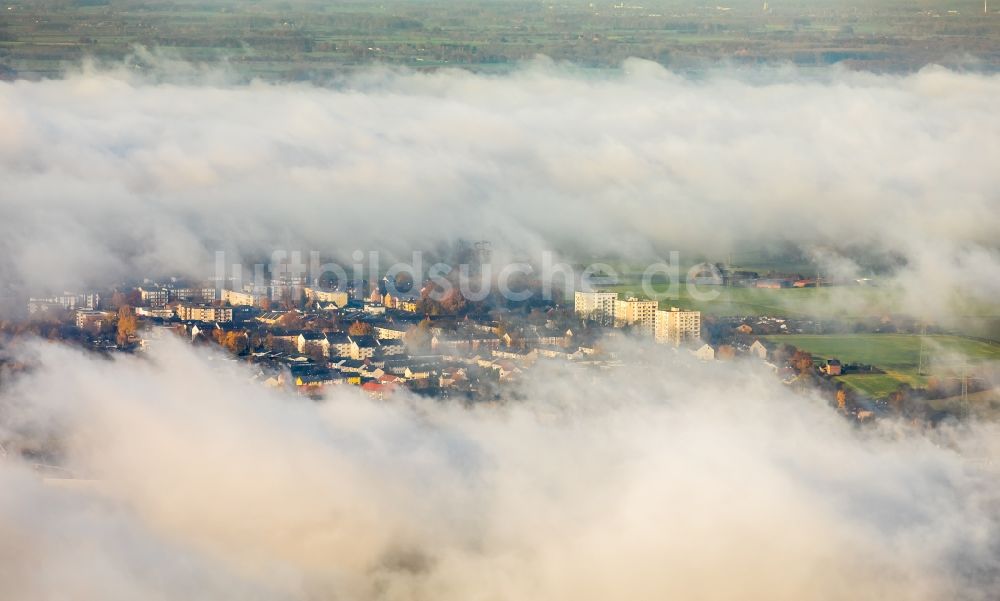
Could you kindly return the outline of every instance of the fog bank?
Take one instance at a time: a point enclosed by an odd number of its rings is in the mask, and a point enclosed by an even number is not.
[[[348,386],[318,404],[252,383],[244,367],[164,340],[149,359],[96,359],[50,344],[34,346],[31,358],[49,377],[27,377],[0,395],[0,432],[10,447],[45,440],[60,447],[60,463],[95,483],[42,482],[13,456],[0,461],[0,598],[50,599],[72,589],[75,599],[525,599],[689,598],[710,599],[988,599],[1000,584],[1000,499],[995,483],[1000,437],[994,424],[971,424],[923,434],[885,422],[875,430],[858,431],[817,399],[792,394],[770,375],[742,365],[689,363],[660,348],[642,350],[661,367],[630,372],[575,372],[557,364],[535,370],[520,390],[529,400],[470,408],[401,396],[375,403]]]
[[[211,274],[215,249],[251,256],[291,247],[346,257],[354,249],[407,252],[458,239],[490,239],[501,252],[527,256],[548,248],[581,258],[613,254],[641,263],[676,249],[723,259],[730,249],[792,242],[833,265],[849,266],[871,253],[898,256],[914,310],[939,314],[955,293],[990,300],[1000,276],[996,239],[1000,230],[1000,115],[996,110],[1000,77],[930,67],[906,77],[831,70],[811,76],[793,70],[716,71],[698,79],[681,76],[646,61],[628,60],[620,71],[594,76],[540,59],[508,75],[490,76],[455,70],[421,73],[373,68],[324,87],[305,84],[227,84],[223,72],[143,77],[122,68],[87,67],[60,80],[0,82],[0,248],[11,260],[3,278],[35,287],[73,285],[73,281],[162,273]]]

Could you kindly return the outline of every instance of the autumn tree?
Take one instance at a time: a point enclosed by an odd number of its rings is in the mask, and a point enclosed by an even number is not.
[[[845,413],[847,410],[847,401],[848,403],[847,391],[842,387],[836,391],[836,398],[837,408],[841,413]]]
[[[793,368],[801,374],[809,374],[814,368],[813,356],[808,352],[800,350],[796,350],[791,357],[789,362]]]
[[[373,327],[368,323],[359,321],[355,321],[348,327],[348,335],[354,337],[371,335],[373,331]]]
[[[243,333],[234,331],[229,331],[222,336],[221,345],[232,354],[240,355],[246,351],[248,346],[247,336]]]
[[[136,316],[133,309],[127,305],[123,305],[118,311],[116,343],[121,347],[126,346],[132,339],[135,335],[137,330],[137,323]]]
[[[466,306],[466,300],[464,296],[458,288],[452,288],[440,302],[443,311],[448,314],[459,314]]]

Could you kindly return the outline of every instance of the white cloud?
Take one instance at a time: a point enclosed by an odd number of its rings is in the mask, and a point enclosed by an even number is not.
[[[99,479],[98,494],[40,484],[10,460],[0,465],[4,492],[0,506],[0,555],[8,574],[0,580],[0,597],[50,599],[72,583],[78,598],[123,599],[154,590],[160,599],[247,598],[247,589],[264,598],[438,599],[662,599],[666,597],[714,599],[986,599],[1000,582],[1000,519],[993,469],[1000,454],[996,425],[972,424],[924,435],[886,424],[875,430],[856,430],[817,399],[792,395],[768,374],[756,373],[750,366],[690,363],[648,350],[659,369],[581,377],[558,366],[539,369],[523,386],[524,402],[472,407],[404,397],[375,404],[348,386],[321,404],[267,390],[249,381],[243,368],[166,341],[150,360],[89,358],[52,345],[35,346],[33,359],[48,378],[28,377],[2,395],[2,430],[61,444],[63,461],[79,474]]]
[[[15,268],[10,277],[57,286],[85,275],[119,275],[133,270],[211,272],[213,250],[266,251],[288,247],[346,254],[356,248],[406,252],[456,238],[490,238],[499,249],[615,252],[640,260],[677,248],[720,255],[733,245],[790,241],[810,247],[865,247],[906,257],[914,267],[909,281],[926,282],[922,265],[994,253],[999,232],[1000,122],[994,100],[1000,93],[1000,77],[930,68],[905,77],[834,71],[811,77],[793,70],[712,73],[701,79],[681,77],[650,63],[631,59],[620,72],[594,77],[540,60],[504,77],[453,71],[425,73],[372,69],[323,88],[302,84],[226,84],[223,77],[186,72],[182,83],[141,79],[123,70],[86,69],[60,80],[0,83],[0,239]],[[932,311],[969,276],[942,270],[926,304],[919,285],[914,296],[916,311]],[[981,280],[997,279],[994,260],[975,264]]]

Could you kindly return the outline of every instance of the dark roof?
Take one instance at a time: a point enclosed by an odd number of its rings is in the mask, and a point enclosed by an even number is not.
[[[274,337],[297,337],[304,332],[300,330],[281,330],[279,329],[271,331],[271,335]]]
[[[379,344],[377,340],[373,337],[369,335],[363,336],[350,336],[349,339],[359,347],[377,347]]]

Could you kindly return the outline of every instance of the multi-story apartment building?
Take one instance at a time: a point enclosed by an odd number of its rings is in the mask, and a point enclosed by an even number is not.
[[[619,295],[614,292],[586,292],[576,291],[574,301],[574,307],[575,313],[584,319],[592,320],[604,325],[613,325],[615,318],[615,303]]]
[[[307,299],[311,302],[317,302],[323,304],[333,303],[340,308],[344,307],[348,304],[349,296],[346,291],[332,290],[323,290],[318,288],[306,287],[303,289]]]
[[[658,305],[657,301],[651,300],[640,300],[633,297],[623,300],[614,300],[614,319],[616,327],[635,326],[636,330],[645,335],[653,336]]]
[[[142,302],[149,307],[158,308],[164,307],[170,301],[169,290],[157,287],[140,287],[138,289]]]
[[[227,303],[232,306],[248,306],[253,307],[256,303],[256,297],[251,293],[235,291],[236,290],[223,289],[221,292],[221,300],[223,304]]]
[[[176,308],[176,312],[179,318],[184,321],[226,322],[232,322],[232,309],[227,307],[218,307],[209,305],[179,304]]]
[[[701,316],[700,311],[689,311],[671,307],[669,311],[656,311],[654,329],[656,342],[672,344],[677,347],[682,343],[700,339],[701,333]]]

